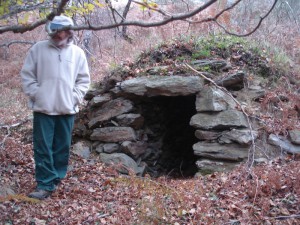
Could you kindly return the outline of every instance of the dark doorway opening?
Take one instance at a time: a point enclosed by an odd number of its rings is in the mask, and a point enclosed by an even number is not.
[[[167,175],[173,177],[189,177],[194,175],[197,171],[196,164],[196,158],[193,152],[192,145],[197,142],[195,135],[195,129],[189,125],[191,117],[196,114],[195,104],[196,96],[182,96],[170,97],[160,96],[145,99],[142,101],[140,106],[145,120],[145,130],[147,135],[149,147],[151,152],[144,161],[148,164],[150,175],[156,176]]]

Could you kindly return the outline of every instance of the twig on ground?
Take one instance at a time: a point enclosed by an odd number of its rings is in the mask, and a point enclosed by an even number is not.
[[[2,125],[1,124],[0,129],[6,129],[6,134],[0,143],[0,148],[3,148],[6,140],[10,135],[11,133],[11,129],[14,128],[18,127],[26,123],[31,120],[31,118],[27,118],[27,119],[21,121],[17,123],[10,125]]]
[[[300,218],[300,214],[294,214],[292,215],[286,216],[282,216],[272,217],[268,219],[282,220],[291,219],[295,218],[296,219]]]

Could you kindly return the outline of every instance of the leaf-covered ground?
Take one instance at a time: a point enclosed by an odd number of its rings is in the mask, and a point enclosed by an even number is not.
[[[300,163],[299,156],[283,156],[266,164],[257,165],[250,170],[246,170],[244,164],[230,173],[222,173],[189,179],[170,179],[166,177],[161,177],[156,179],[148,177],[123,176],[119,175],[112,169],[105,166],[94,157],[89,160],[82,159],[72,154],[70,161],[70,170],[67,177],[50,198],[43,201],[36,201],[26,197],[27,193],[33,190],[35,186],[34,177],[34,166],[32,148],[31,144],[23,144],[21,132],[13,132],[11,136],[6,140],[5,149],[1,148],[0,155],[1,165],[0,169],[1,187],[11,187],[16,193],[0,197],[0,224],[177,224],[300,224]]]

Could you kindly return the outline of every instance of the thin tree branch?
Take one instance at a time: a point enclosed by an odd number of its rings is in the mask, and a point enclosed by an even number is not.
[[[147,8],[153,11],[155,11],[165,16],[172,16],[166,12],[163,11],[163,10],[153,7],[148,4],[143,2],[139,2],[134,0],[131,1],[137,4]]]
[[[213,17],[211,17],[198,21],[192,21],[188,20],[189,23],[199,23],[212,22],[216,22],[218,18],[226,12],[234,8],[237,4],[241,2],[243,0],[238,0],[235,2],[230,6],[222,10],[217,14]]]
[[[31,44],[32,45],[36,43],[34,42],[28,41],[24,41],[14,40],[9,42],[1,44],[0,43],[0,47],[10,47],[10,45],[17,44]]]
[[[274,0],[274,2],[272,6],[266,14],[262,17],[260,19],[257,25],[249,32],[245,34],[239,34],[231,32],[226,29],[226,27],[225,27],[216,21],[214,21],[218,24],[217,25],[221,27],[227,34],[232,35],[239,37],[244,37],[249,36],[255,32],[261,25],[264,19],[268,17],[271,12],[272,12],[276,5],[278,1],[279,0]]]

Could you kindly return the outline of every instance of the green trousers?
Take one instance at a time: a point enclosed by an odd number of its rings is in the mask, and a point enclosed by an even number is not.
[[[33,146],[34,150],[35,170],[35,176],[37,184],[37,188],[45,190],[52,191],[55,189],[55,185],[63,178],[66,176],[68,165],[70,148],[71,144],[72,132],[74,121],[75,115],[47,115],[42,113],[34,112],[33,127]]]

